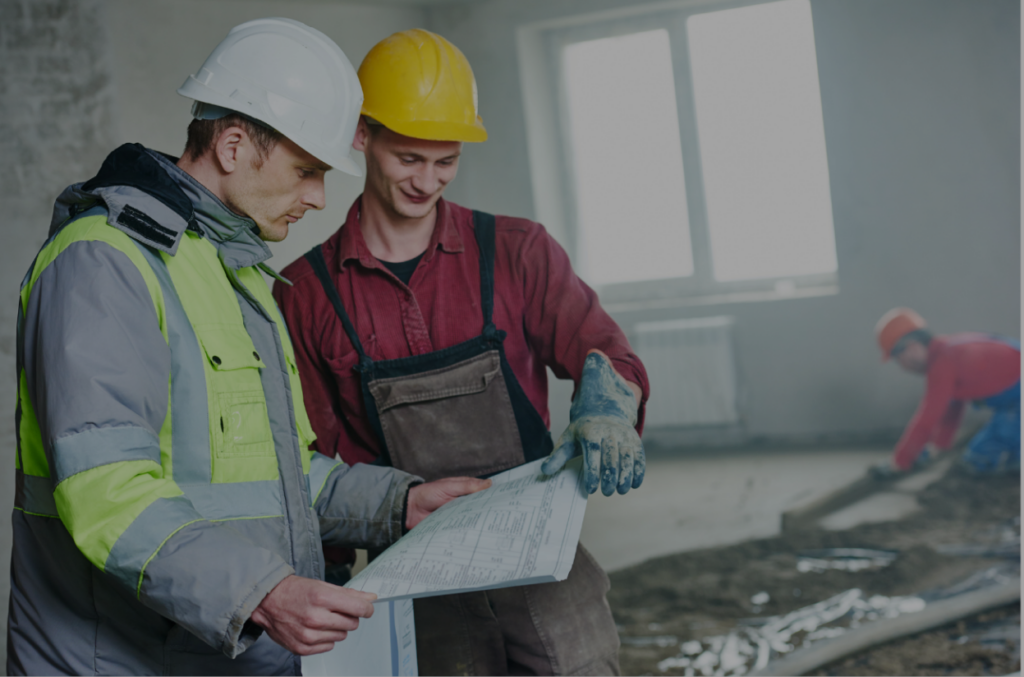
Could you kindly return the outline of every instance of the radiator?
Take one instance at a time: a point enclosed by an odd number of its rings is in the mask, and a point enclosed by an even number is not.
[[[633,347],[645,365],[649,377],[651,392],[646,411],[646,426],[655,427],[709,426],[733,424],[739,422],[737,373],[732,339],[733,317],[720,317],[639,323],[633,326]]]

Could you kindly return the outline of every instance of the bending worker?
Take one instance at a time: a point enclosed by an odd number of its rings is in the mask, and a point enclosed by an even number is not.
[[[424,30],[410,30],[387,37],[368,53],[358,71],[365,98],[353,146],[365,154],[367,175],[364,191],[335,235],[283,272],[295,285],[274,284],[274,293],[291,331],[320,452],[354,462],[383,463],[432,479],[457,475],[486,476],[545,456],[544,473],[556,473],[571,456],[583,453],[587,487],[608,495],[640,486],[645,466],[639,434],[647,384],[645,371],[619,328],[601,308],[594,292],[573,273],[567,255],[538,222],[471,211],[441,198],[446,186],[456,177],[463,142],[482,142],[488,137],[477,111],[476,83],[465,56],[444,38]],[[617,674],[619,640],[605,597],[609,579],[581,546],[567,581],[415,600],[419,668],[422,674]],[[554,446],[548,431],[546,366],[577,383],[569,428]]]
[[[308,450],[313,441],[289,338],[260,270],[270,253],[264,240],[282,240],[307,210],[324,208],[324,173],[333,166],[357,174],[349,149],[362,97],[356,74],[337,45],[318,31],[287,19],[262,19],[237,26],[178,92],[195,100],[185,153],[180,160],[132,144],[111,152],[94,178],[66,189],[57,200],[48,238],[22,284],[18,330],[17,482],[8,625],[7,674],[302,674],[298,655],[327,651],[372,614],[372,595],[323,583],[322,541],[352,547],[385,547],[450,498],[488,485],[471,477],[432,483],[393,468],[348,465]]]
[[[951,446],[967,402],[974,401],[994,409],[989,423],[971,439],[962,460],[969,469],[978,473],[1020,472],[1020,346],[1017,340],[980,333],[964,333],[940,336],[929,331],[923,318],[909,308],[896,308],[886,313],[876,325],[876,335],[884,360],[893,359],[907,372],[926,375],[926,395],[897,445],[891,461],[887,468],[888,473],[905,471],[911,468],[927,446],[943,449]],[[887,474],[882,467],[878,472]]]

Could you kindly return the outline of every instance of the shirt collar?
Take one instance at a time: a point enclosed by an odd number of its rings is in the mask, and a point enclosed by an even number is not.
[[[210,191],[193,177],[176,165],[172,158],[147,149],[192,202],[195,220],[203,234],[215,247],[224,265],[235,270],[255,265],[273,256],[268,246],[258,235],[258,227],[252,219],[236,214]]]
[[[341,230],[338,246],[338,267],[341,271],[346,263],[353,260],[368,268],[378,268],[383,267],[369,250],[362,233],[359,219],[360,215],[362,195],[353,204],[349,211],[345,222]],[[430,242],[424,254],[424,262],[429,263],[438,248],[447,253],[458,253],[464,250],[463,240],[455,223],[453,214],[446,201],[442,197],[436,204],[437,216]]]

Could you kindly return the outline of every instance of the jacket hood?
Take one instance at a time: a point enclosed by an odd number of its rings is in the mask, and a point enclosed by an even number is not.
[[[49,232],[51,237],[67,222],[88,209],[101,204],[106,210],[108,223],[132,238],[152,248],[174,255],[185,230],[191,230],[209,239],[215,246],[224,265],[234,269],[258,264],[271,256],[270,248],[258,237],[258,227],[251,219],[234,213],[198,181],[176,166],[176,160],[136,144],[124,144],[108,155],[96,176],[85,182],[71,185],[59,196],[55,205]]]

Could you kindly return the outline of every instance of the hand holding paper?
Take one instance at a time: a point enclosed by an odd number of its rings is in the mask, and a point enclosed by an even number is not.
[[[453,499],[461,496],[474,493],[490,487],[492,483],[489,479],[485,480],[469,477],[452,477],[414,486],[409,490],[407,508],[405,529],[410,530],[430,514]]]
[[[261,626],[275,642],[298,655],[308,655],[330,651],[336,642],[344,640],[349,632],[358,628],[360,618],[372,617],[375,594],[332,585],[322,581],[291,575],[278,584],[263,600],[250,617],[252,621]]]

